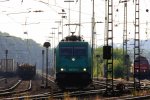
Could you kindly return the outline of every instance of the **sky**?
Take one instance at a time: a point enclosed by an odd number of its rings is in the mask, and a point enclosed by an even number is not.
[[[68,2],[64,2],[64,0],[0,0],[0,31],[9,33],[11,35],[23,38],[24,39],[32,39],[41,44],[42,45],[45,41],[49,41],[52,42],[54,37],[54,33],[55,33],[55,37],[56,43],[57,44],[58,39],[60,40],[62,36],[57,33],[62,31],[62,29],[61,24],[57,23],[58,21],[62,21],[61,14],[57,14],[62,12],[62,9],[64,9],[66,13],[66,18],[63,19],[63,35],[66,36],[69,34],[68,31],[68,26],[65,25],[69,23],[69,4]],[[92,0],[82,0],[81,3],[81,34],[86,41],[90,42],[91,40],[91,30],[92,6]],[[94,0],[95,2],[95,22],[103,22],[101,23],[96,23],[95,25],[96,37],[96,41],[97,45],[102,45],[104,40],[105,22],[105,0]],[[114,41],[116,43],[122,43],[123,31],[123,17],[124,19],[123,12],[124,3],[118,2],[121,0],[113,0],[113,11]],[[149,6],[150,2],[149,0],[140,0],[140,27],[141,39],[148,39],[149,37],[149,33],[150,11],[146,12],[146,9],[150,10]],[[128,0],[128,37],[130,38],[134,38],[134,10],[135,4],[134,0]],[[79,22],[79,1],[81,0],[73,0],[75,1],[70,3],[70,23],[73,24],[78,24]],[[76,36],[79,32],[79,26],[72,25],[70,28],[71,32],[75,32]],[[35,12],[37,11],[42,11],[40,12]],[[27,34],[23,34],[26,33],[27,31]]]

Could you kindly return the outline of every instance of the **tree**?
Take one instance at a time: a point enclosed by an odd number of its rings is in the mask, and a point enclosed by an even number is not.
[[[123,50],[119,48],[114,48],[113,52],[113,56],[114,60],[113,59],[113,64],[114,70],[113,68],[114,72],[114,77],[117,78],[124,78],[125,74],[125,69],[127,69],[123,67],[123,54],[122,56],[123,53],[122,52]],[[100,59],[99,59],[97,63],[97,60],[95,56],[94,57],[94,71],[93,72],[95,77],[97,75],[96,71],[97,73],[97,68],[96,64],[98,63],[98,67],[99,67],[98,70],[99,76],[105,75],[104,74],[104,66],[103,53],[103,49],[104,48],[100,47],[94,50],[96,56],[98,54],[100,55]]]
[[[124,78],[125,74],[124,70],[125,72],[124,68],[125,69],[122,65],[123,65],[123,61],[120,59],[119,60],[117,59],[115,60],[114,61],[114,77],[117,78]]]

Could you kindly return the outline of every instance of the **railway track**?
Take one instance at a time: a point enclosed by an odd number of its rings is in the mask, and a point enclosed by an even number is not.
[[[87,98],[90,96],[88,95],[93,95],[93,98],[99,95],[105,91],[106,90],[100,89],[98,90],[82,91],[75,91],[71,92],[57,93],[52,94],[50,93],[45,93],[37,95],[27,96],[23,96],[12,98],[7,98],[7,100],[18,99],[22,99],[26,98],[31,99],[36,99],[38,98],[40,100],[40,99],[44,99],[48,100],[49,98],[58,99],[71,98],[69,99],[74,98],[79,98],[84,99],[82,98]],[[103,99],[101,100],[118,100],[116,99],[123,100],[137,100],[146,99],[150,98],[150,95],[146,96],[136,96],[136,97],[132,95],[128,95],[124,96],[116,97],[111,97],[107,98],[107,97],[100,96],[98,97],[102,99],[99,100]]]
[[[23,92],[23,96],[25,91],[26,92],[30,90],[31,90],[32,87],[31,82],[33,81],[29,80],[31,81],[22,81],[17,87],[14,91],[14,95],[13,93],[12,96],[15,96],[19,94],[20,96]]]
[[[124,81],[126,88],[124,89],[125,93],[124,91],[123,95],[119,95],[119,97],[116,95],[116,97],[112,97],[108,99],[107,97],[103,97],[103,95],[105,91],[105,80],[94,80],[93,82],[93,86],[94,84],[95,88],[90,88],[92,87],[88,88],[90,87],[84,89],[70,90],[63,91],[57,87],[56,83],[54,82],[54,78],[50,76],[48,77],[49,83],[49,87],[50,85],[49,91],[44,92],[30,95],[29,94],[28,92],[25,92],[19,95],[14,95],[14,97],[10,98],[7,97],[6,99],[10,100],[15,99],[21,99],[25,98],[32,99],[47,99],[51,98],[58,99],[63,99],[67,97],[72,98],[76,97],[77,98],[86,98],[87,96],[87,99],[89,95],[95,97],[93,96],[97,96],[104,99],[101,100],[113,100],[117,99],[128,100],[133,100],[135,98],[146,98],[150,98],[150,96],[144,96],[146,95],[140,96],[142,95],[136,95],[137,96],[133,95],[131,95],[133,90],[133,84],[135,84],[131,81]],[[141,81],[142,87],[142,89],[150,89],[150,81],[146,80],[142,80],[144,81]],[[115,85],[121,81],[118,80],[114,80],[114,86],[117,86]],[[114,91],[116,94],[118,93],[121,91],[117,90],[114,90]],[[20,90],[19,87],[18,90]]]
[[[17,87],[18,84],[20,84],[21,80],[17,80],[19,81],[17,82],[12,86],[6,89],[0,90],[0,95],[3,95],[3,93],[6,93],[13,90]]]
[[[3,90],[7,89],[11,87],[18,82],[19,78],[17,77],[14,77],[10,78],[1,78],[0,81],[0,91]]]
[[[44,99],[53,98],[60,99],[61,97],[61,99],[65,97],[66,97],[66,93],[68,97],[69,96],[72,97],[76,97],[89,95],[102,94],[104,94],[102,93],[106,90],[104,89],[97,89],[91,88],[80,90],[74,90],[62,91],[58,89],[59,90],[53,90],[54,86],[53,88],[51,88],[50,92],[38,94],[39,95],[24,96],[19,97],[18,99],[24,98],[28,98],[27,97],[31,99],[35,99],[36,98],[41,99],[46,98]],[[18,98],[14,98],[12,99],[16,99]],[[50,80],[52,79],[51,77]],[[96,83],[98,83],[97,81]],[[103,85],[103,82],[102,83]]]
[[[6,90],[8,91],[4,91],[0,93],[0,98],[5,98],[9,97],[18,96],[25,95],[23,94],[31,90],[32,86],[31,85],[31,80],[29,81],[20,81],[22,80],[18,81],[19,82],[14,85],[14,86],[9,89]]]

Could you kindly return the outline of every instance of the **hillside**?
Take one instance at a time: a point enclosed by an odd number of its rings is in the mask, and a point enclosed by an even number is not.
[[[6,54],[5,53],[7,49],[8,51],[8,59],[14,59],[15,62],[21,63],[25,63],[36,64],[38,68],[41,66],[42,66],[42,49],[46,49],[42,47],[43,46],[30,39],[24,39],[24,40],[18,37],[11,36],[7,33],[4,33],[0,32],[0,59],[4,59],[6,58]]]

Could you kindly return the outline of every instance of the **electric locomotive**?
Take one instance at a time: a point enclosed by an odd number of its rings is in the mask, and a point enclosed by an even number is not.
[[[137,69],[139,66],[139,62],[136,61],[140,60],[140,75],[140,79],[150,79],[150,66],[147,58],[142,56],[138,56],[137,58],[136,56],[134,63],[135,61],[135,68],[138,70],[135,70],[134,74],[135,72],[135,77],[138,78],[139,78],[138,74],[139,72],[139,70]]]
[[[92,77],[91,60],[91,48],[88,42],[84,42],[84,40],[79,36],[72,35],[65,38],[65,39],[60,42],[56,48],[56,83],[57,83],[59,87],[63,88],[68,87],[85,87],[89,85],[92,81]]]

